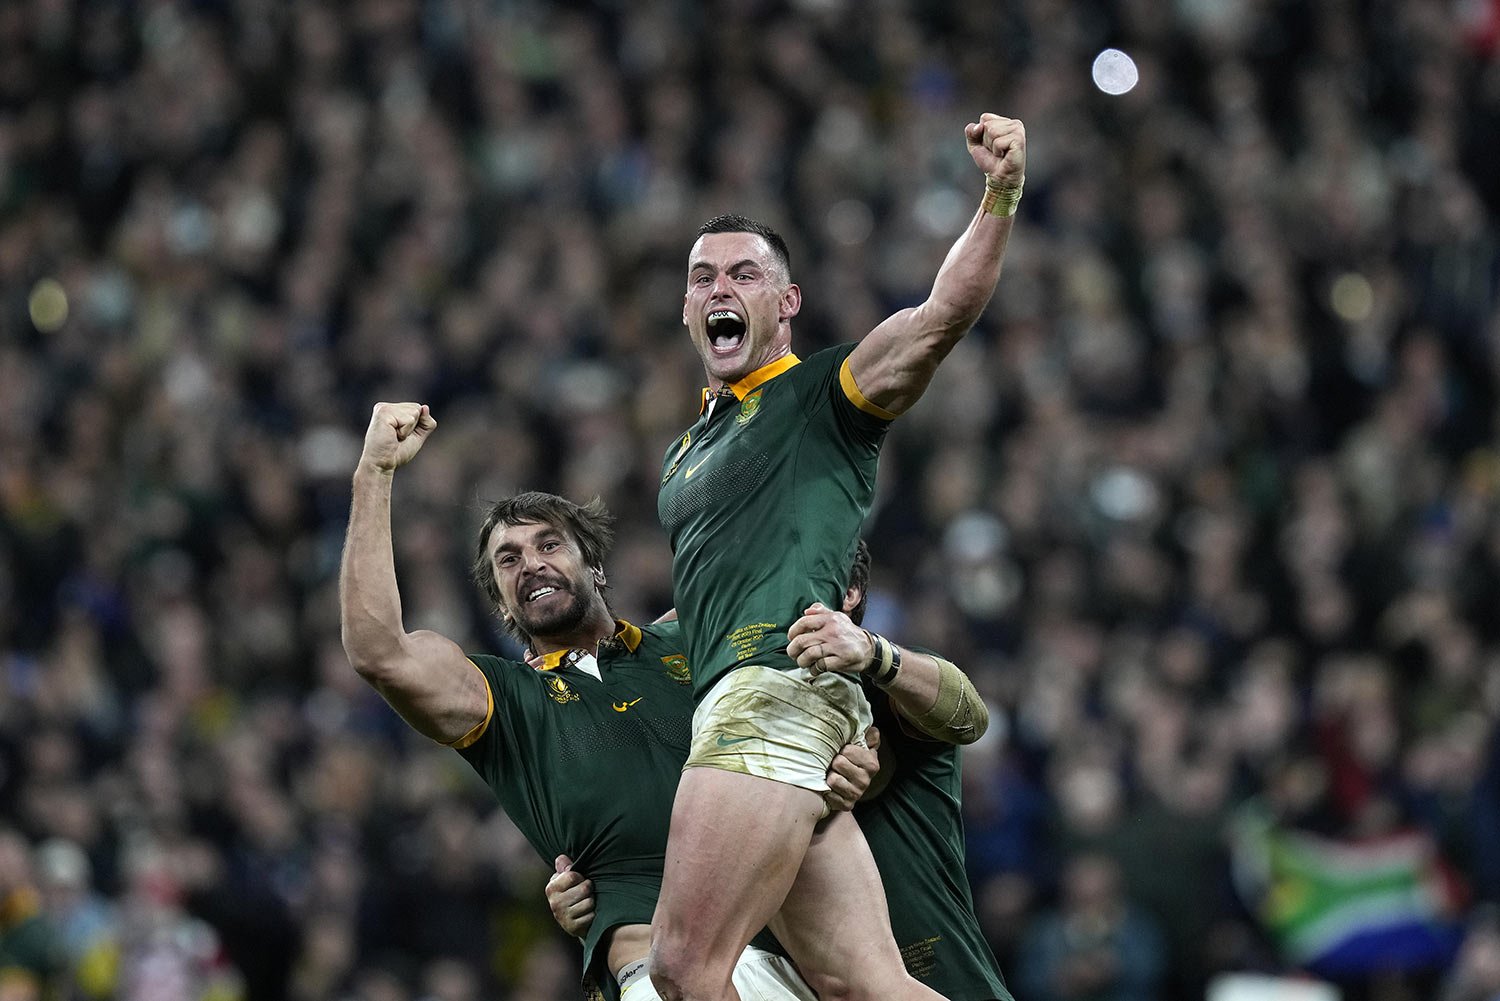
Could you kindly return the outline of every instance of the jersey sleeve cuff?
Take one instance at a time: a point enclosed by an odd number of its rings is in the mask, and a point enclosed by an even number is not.
[[[866,398],[858,387],[850,370],[848,358],[845,358],[840,367],[839,376],[841,388],[851,403],[861,411],[886,421],[894,421],[898,415],[878,406]]]
[[[485,685],[487,704],[484,718],[469,731],[455,741],[445,743],[445,745],[457,750],[467,749],[484,735],[492,719],[494,710],[494,695],[488,679],[480,667],[471,660],[470,662],[481,675]]]

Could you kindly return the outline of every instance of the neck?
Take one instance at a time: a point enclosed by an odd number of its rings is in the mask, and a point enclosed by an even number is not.
[[[575,629],[555,635],[532,637],[532,649],[538,656],[561,651],[575,649],[595,650],[600,642],[616,635],[617,628],[614,618],[606,611],[600,610]]]
[[[751,363],[746,371],[730,379],[719,378],[705,371],[708,387],[716,391],[741,381],[763,368],[791,354],[790,330],[784,336],[778,337],[771,347],[767,355]]]

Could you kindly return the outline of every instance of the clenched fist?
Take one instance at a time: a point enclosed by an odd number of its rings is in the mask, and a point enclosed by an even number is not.
[[[397,403],[376,403],[365,439],[360,466],[382,472],[391,472],[410,461],[420,449],[437,423],[430,413],[427,405],[409,402]]]
[[[971,156],[976,164],[987,175],[987,183],[1003,189],[1016,189],[1024,182],[1026,141],[1025,126],[1020,120],[1002,117],[991,113],[983,113],[977,122],[966,125],[965,134]]]

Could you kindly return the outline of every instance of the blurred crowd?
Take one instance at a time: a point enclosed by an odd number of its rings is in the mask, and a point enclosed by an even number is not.
[[[889,439],[868,536],[876,552],[870,628],[942,651],[968,671],[992,705],[991,733],[964,755],[969,868],[982,921],[1020,1001],[1198,1001],[1216,972],[1302,970],[1239,879],[1231,831],[1244,810],[1347,845],[1418,831],[1452,879],[1454,946],[1435,963],[1369,967],[1341,983],[1348,1001],[1491,1001],[1500,994],[1500,43],[1495,0],[649,0],[8,0],[0,5],[0,1001],[541,1001],[577,997],[577,952],[546,915],[543,867],[458,757],[411,734],[349,668],[340,647],[336,591],[350,476],[375,401],[421,400],[440,424],[397,491],[395,536],[408,628],[435,627],[473,650],[515,654],[465,574],[482,503],[525,487],[604,499],[621,519],[610,572],[617,613],[646,620],[671,606],[669,555],[654,512],[661,453],[693,418],[702,373],[680,322],[686,253],[698,223],[725,210],[762,218],[786,234],[806,305],[793,326],[799,354],[860,336],[889,311],[919,302],[983,190],[960,131],[984,110],[1024,119],[1029,135],[1027,190],[996,301]],[[1090,62],[1111,45],[1134,57],[1141,82],[1118,97],[1094,88]]]

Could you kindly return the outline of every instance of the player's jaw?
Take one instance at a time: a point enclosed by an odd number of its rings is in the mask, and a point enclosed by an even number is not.
[[[572,633],[587,620],[589,613],[589,596],[592,590],[561,577],[539,576],[520,582],[512,606],[512,618],[528,635],[541,639],[558,639],[566,641]]]
[[[755,317],[747,306],[737,302],[721,301],[704,307],[702,317],[694,333],[694,339],[706,371],[711,378],[727,383],[735,382],[771,361],[777,325],[775,317]]]

